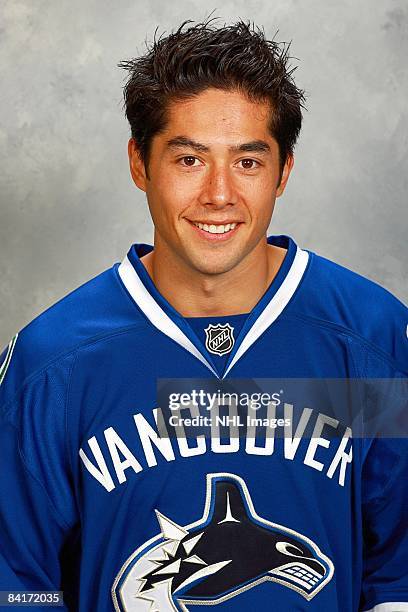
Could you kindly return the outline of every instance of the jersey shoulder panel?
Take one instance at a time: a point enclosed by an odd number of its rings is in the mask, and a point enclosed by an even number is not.
[[[342,329],[346,333],[358,338],[374,351],[390,360],[404,373],[408,372],[408,307],[388,290],[376,282],[356,272],[313,252],[309,252],[311,257],[311,264],[304,280],[304,290],[300,292],[294,306],[297,315]]]
[[[0,405],[10,402],[26,380],[33,378],[49,366],[78,348],[92,341],[120,333],[127,329],[143,325],[145,321],[143,316],[124,290],[117,273],[118,264],[114,264],[111,268],[107,269],[69,293],[37,316],[16,334],[0,356]]]

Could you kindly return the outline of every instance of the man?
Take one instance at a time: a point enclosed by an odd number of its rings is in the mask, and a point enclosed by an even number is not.
[[[134,244],[124,259],[59,301],[17,334],[4,352],[2,362],[0,450],[0,589],[7,591],[63,591],[66,609],[144,611],[193,610],[210,605],[218,610],[393,611],[408,609],[406,533],[405,439],[355,436],[349,420],[328,415],[318,393],[314,405],[284,401],[295,387],[276,387],[255,425],[248,419],[241,433],[239,420],[205,422],[205,416],[237,415],[233,402],[203,404],[208,392],[227,383],[235,390],[261,389],[256,379],[281,380],[375,379],[402,380],[408,375],[407,308],[379,285],[298,246],[290,236],[266,236],[276,198],[283,193],[293,167],[293,149],[301,127],[303,92],[293,84],[286,50],[242,22],[216,29],[208,22],[187,27],[185,22],[177,31],[156,41],[145,56],[119,65],[130,71],[125,90],[126,113],[133,131],[128,147],[131,174],[137,187],[145,191],[155,229],[154,245]],[[171,399],[170,417],[161,397]],[[182,396],[191,380],[195,389]],[[278,436],[277,427],[286,427],[285,436]]]

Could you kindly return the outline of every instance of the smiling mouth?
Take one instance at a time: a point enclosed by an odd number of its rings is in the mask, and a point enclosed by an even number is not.
[[[212,234],[222,234],[228,232],[236,228],[237,223],[223,224],[205,224],[198,222],[193,222],[194,225],[200,229]]]
[[[190,224],[197,229],[200,235],[208,238],[214,240],[224,239],[235,233],[237,229],[241,224],[241,222],[234,222],[222,224],[214,224],[197,222],[189,220]]]

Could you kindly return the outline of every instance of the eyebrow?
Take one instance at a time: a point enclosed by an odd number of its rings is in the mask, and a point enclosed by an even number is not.
[[[198,142],[184,136],[177,136],[167,141],[166,146],[169,148],[173,149],[189,147],[199,152],[210,152],[210,147]],[[234,152],[251,152],[266,153],[271,151],[270,146],[266,141],[260,140],[254,140],[252,141],[235,145],[229,147],[229,151]]]

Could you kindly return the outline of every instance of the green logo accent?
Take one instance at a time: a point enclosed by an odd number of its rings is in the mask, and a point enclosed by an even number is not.
[[[2,365],[0,365],[0,385],[1,385],[5,377],[9,364],[10,364],[14,348],[17,340],[18,334],[17,332],[15,335],[9,343],[5,359]]]

